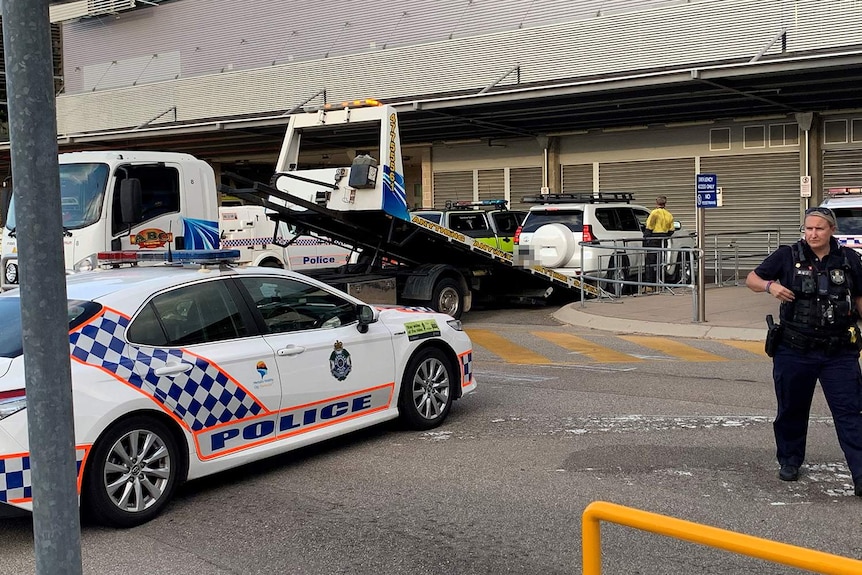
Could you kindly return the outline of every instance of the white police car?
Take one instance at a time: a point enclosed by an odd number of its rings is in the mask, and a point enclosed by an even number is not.
[[[102,269],[67,277],[76,447],[82,505],[101,523],[127,528],[150,520],[162,510],[179,483],[398,417],[413,429],[428,429],[443,423],[455,399],[474,389],[471,342],[458,321],[446,315],[407,308],[373,308],[348,295],[298,273],[269,268],[216,266],[180,267],[170,265]],[[18,291],[0,294],[0,441],[0,503],[32,510],[25,384]],[[109,254],[117,262],[135,258],[136,252]],[[175,254],[174,261],[200,258],[200,253]]]

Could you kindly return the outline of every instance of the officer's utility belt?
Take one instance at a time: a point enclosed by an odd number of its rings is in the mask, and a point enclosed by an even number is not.
[[[827,352],[834,352],[845,351],[849,349],[859,349],[862,342],[862,336],[857,326],[850,326],[844,332],[839,331],[823,334],[814,334],[806,333],[795,330],[789,326],[784,325],[780,335],[780,343],[798,351],[804,351],[815,350]]]

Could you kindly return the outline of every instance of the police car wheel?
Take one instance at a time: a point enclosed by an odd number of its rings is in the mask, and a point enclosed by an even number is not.
[[[107,430],[97,442],[90,456],[84,478],[85,484],[84,490],[85,503],[92,518],[99,523],[116,527],[132,527],[145,523],[159,514],[171,497],[176,486],[180,467],[179,454],[174,436],[165,425],[154,419],[142,416],[137,416],[119,422]]]
[[[404,373],[399,400],[399,414],[405,425],[411,429],[422,430],[430,429],[441,424],[449,413],[453,400],[453,387],[457,382],[454,371],[448,358],[438,348],[428,347],[417,352],[411,359]]]

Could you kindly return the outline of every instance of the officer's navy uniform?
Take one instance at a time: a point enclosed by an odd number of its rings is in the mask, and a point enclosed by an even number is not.
[[[858,343],[862,337],[856,325],[857,316],[853,298],[862,296],[862,261],[855,251],[841,246],[831,237],[829,254],[821,262],[803,240],[791,246],[782,246],[766,258],[754,271],[761,279],[777,281],[794,292],[794,302],[782,302],[780,312],[782,331],[774,357],[773,373],[778,407],[777,416],[773,424],[779,464],[800,467],[804,461],[809,413],[816,382],[818,378],[832,414],[839,442],[856,486],[862,486],[862,375],[860,371]]]

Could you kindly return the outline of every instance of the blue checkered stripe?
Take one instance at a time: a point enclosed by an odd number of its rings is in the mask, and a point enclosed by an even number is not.
[[[0,502],[12,502],[27,501],[32,500],[31,465],[29,454],[19,454],[0,458]],[[82,463],[87,451],[84,447],[76,449],[77,475],[80,477]]]
[[[71,355],[81,362],[104,369],[150,396],[175,415],[194,432],[218,424],[242,419],[260,414],[265,409],[255,398],[230,378],[214,363],[181,349],[165,349],[140,347],[128,344],[122,339],[129,322],[128,318],[112,310],[106,310],[101,316],[70,335]],[[166,377],[155,376],[155,370],[166,365],[169,361],[192,364],[193,368],[187,372]]]
[[[262,238],[253,238],[227,239],[221,240],[221,247],[243,247],[259,245],[265,245],[275,243],[272,237],[266,237]],[[290,245],[305,246],[330,245],[329,243],[314,239],[306,238],[296,240]],[[283,243],[288,241],[284,238],[278,236],[277,241]]]
[[[473,362],[472,351],[462,354],[460,357],[462,368],[463,379],[462,380],[462,387],[470,384],[472,380],[472,368]]]

